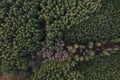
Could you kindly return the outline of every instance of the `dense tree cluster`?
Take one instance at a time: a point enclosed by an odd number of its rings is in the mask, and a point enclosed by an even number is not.
[[[54,80],[52,79],[59,80],[74,80],[83,79],[83,75],[77,70],[77,66],[80,61],[87,61],[93,58],[97,54],[102,56],[104,55],[108,56],[113,53],[120,50],[120,1],[118,0],[0,0],[0,72],[9,72],[11,73],[23,71],[30,71],[35,73],[31,76],[33,80]],[[39,70],[34,72],[34,69]]]
[[[112,39],[120,37],[120,23],[119,25],[120,19],[120,13],[119,15],[120,11],[119,8],[120,6],[116,5],[119,4],[120,4],[120,2],[118,1],[109,1],[109,2],[105,0],[106,1],[102,1],[102,4],[99,10],[97,10],[94,14],[90,14],[89,17],[90,18],[76,25],[76,28],[75,26],[69,29],[66,29],[64,38],[69,41],[73,43],[77,42],[80,43],[85,43],[89,41],[102,41],[110,39]]]
[[[28,63],[29,63],[27,58],[26,58],[29,54],[34,53],[41,48],[41,43],[44,36],[44,30],[42,22],[39,14],[39,10],[36,8],[39,8],[39,5],[35,4],[39,2],[37,2],[24,0],[11,1],[13,0],[2,0],[0,3],[0,13],[1,11],[0,17],[1,21],[0,26],[0,50],[2,66],[2,71],[7,71],[21,69],[27,69]]]
[[[96,58],[89,61],[79,62],[77,63],[73,61],[67,62],[58,63],[54,62],[43,64],[39,69],[39,70],[34,73],[28,78],[25,80],[54,80],[52,79],[59,80],[119,80],[120,78],[120,73],[119,75],[120,71],[120,64],[119,59],[120,61],[120,56],[119,52],[115,54],[114,55],[105,57],[101,57],[97,56]]]
[[[96,58],[85,63],[83,63],[85,69],[83,69],[83,72],[82,70],[84,77],[84,79],[87,80],[119,80],[120,78],[120,66],[119,68],[120,64],[120,56],[119,51],[118,53],[111,56],[105,57],[96,57]]]
[[[80,71],[77,71],[75,67],[76,66],[76,62],[72,61],[73,62],[69,61],[71,62],[63,62],[61,63],[53,62],[45,64],[42,65],[39,70],[34,73],[30,78],[30,79],[27,80],[80,80],[78,79],[83,80],[84,78]]]

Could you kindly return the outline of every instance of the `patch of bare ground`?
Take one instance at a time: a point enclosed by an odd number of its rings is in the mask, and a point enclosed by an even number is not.
[[[15,76],[7,74],[0,74],[0,80],[25,80],[25,75],[24,74],[22,75],[23,74]]]

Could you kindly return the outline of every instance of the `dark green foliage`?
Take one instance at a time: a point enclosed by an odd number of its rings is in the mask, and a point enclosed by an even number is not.
[[[120,55],[118,51],[117,53],[112,55],[112,56],[103,57],[95,56],[97,57],[93,59],[88,61],[78,62],[77,63],[73,61],[58,63],[60,62],[54,62],[42,64],[40,68],[34,73],[29,77],[25,80],[119,80],[120,78]]]
[[[111,42],[116,43],[120,43],[120,38],[116,38],[118,39],[112,39]]]
[[[45,55],[45,59],[49,61],[51,60],[51,56],[52,56],[53,60],[62,62],[63,61],[67,60],[68,56],[72,56],[77,62],[84,60],[89,60],[89,57],[94,56],[95,52],[93,50],[95,45],[89,41],[95,42],[102,42],[101,41],[115,38],[119,40],[115,41],[117,42],[119,41],[120,33],[120,9],[119,4],[120,6],[120,1],[118,0],[113,1],[107,0],[53,0],[0,0],[0,71],[5,72],[11,72],[9,73],[19,72],[20,70],[24,70],[26,71],[29,67],[30,69],[30,64],[29,64],[32,58],[31,54],[32,55],[36,55],[36,52],[41,52],[37,55]],[[73,80],[76,79],[81,76],[77,71],[73,69],[73,66],[69,65],[69,67],[65,68],[62,66],[62,68],[58,68],[57,71],[58,71],[62,70],[64,73],[65,69],[69,69],[64,74],[65,79]],[[39,72],[37,76],[40,74],[42,76],[38,77],[35,76],[35,79],[40,79],[44,80],[44,76],[44,74],[48,73],[48,75],[45,79],[52,75],[55,75],[55,73],[51,73],[48,68],[48,71],[38,71]],[[84,56],[79,57],[81,56],[76,55],[77,52],[79,47],[86,50],[85,51]],[[45,65],[45,70],[49,67],[54,66],[53,72],[56,71],[56,67],[57,65],[61,65],[62,64],[51,64],[50,62],[50,66]],[[69,55],[66,49],[67,46],[69,46],[68,49],[69,52],[74,53]],[[106,54],[104,55],[109,55],[109,54],[105,49],[102,53]],[[87,46],[83,46],[84,42],[89,44]],[[97,43],[96,45],[98,48],[101,44]],[[73,42],[74,44],[75,45],[69,47]],[[82,45],[78,46],[79,42],[81,44],[82,42]],[[58,72],[58,76],[62,74]],[[42,49],[46,50],[42,52],[41,51]],[[43,67],[40,67],[40,70],[42,70]],[[78,76],[74,76],[74,75],[78,74]],[[57,54],[56,59],[55,58],[55,54],[56,56]],[[48,53],[51,52],[51,54]],[[57,76],[54,77],[57,78]],[[84,49],[87,48],[89,49]],[[68,77],[71,76],[70,78]]]
[[[89,1],[89,0],[82,1],[74,0],[54,0],[56,1],[50,0],[42,0],[44,1],[36,0],[28,0],[30,1],[24,0],[1,0],[0,7],[0,51],[1,67],[3,72],[9,72],[18,70],[23,69],[22,66],[23,65],[30,64],[28,63],[29,59],[27,57],[32,53],[34,53],[41,49],[42,44],[40,43],[43,43],[43,46],[47,49],[49,49],[53,51],[59,48],[59,46],[57,46],[57,43],[59,43],[59,40],[62,40],[63,32],[64,30],[74,26],[74,24],[78,24],[87,19],[88,18],[88,14],[91,14],[97,10],[100,6],[100,4],[101,0],[94,1],[94,0]],[[26,61],[24,62],[25,61],[20,59],[25,58]],[[45,41],[40,41],[43,40]]]
[[[82,71],[84,75],[85,80],[120,80],[120,52],[117,53],[112,55],[113,56],[101,57],[97,57],[94,59],[87,62],[84,62],[83,64],[84,68],[83,66],[84,69],[81,69],[84,71]]]
[[[111,39],[118,38],[120,37],[119,33],[120,35],[120,13],[119,15],[120,11],[120,1],[118,0],[112,0],[110,1],[102,0],[101,4],[101,8],[94,13],[89,15],[89,18],[86,20],[78,24],[75,24],[74,27],[67,29],[66,28],[65,35],[65,39],[73,43],[77,43],[75,42],[81,43],[85,43],[89,41],[101,41]]]
[[[90,14],[94,13],[98,8],[99,10],[101,0],[95,0],[97,1],[91,0],[83,0],[85,1],[77,0],[54,0],[56,1],[51,0],[47,1],[48,0],[43,0],[41,6],[42,6],[41,15],[42,13],[42,18],[44,18],[45,19],[47,24],[46,25],[46,40],[44,44],[45,44],[47,48],[51,49],[51,47],[58,47],[54,45],[59,42],[56,42],[56,39],[61,40],[63,37],[63,33],[67,31],[64,30],[73,28],[78,27],[79,24],[89,18],[89,14]],[[69,37],[71,37],[70,35]],[[53,48],[52,50],[54,50]]]
[[[13,0],[13,2],[9,2],[12,0],[2,0],[0,4],[0,9],[1,15],[0,13],[0,18],[2,21],[0,23],[0,49],[1,67],[3,72],[9,72],[18,70],[22,69],[26,70],[28,66],[29,62],[27,58],[27,56],[31,54],[32,53],[34,53],[41,48],[41,40],[43,39],[44,33],[43,34],[44,28],[42,27],[45,27],[41,24],[42,22],[39,14],[39,10],[36,8],[40,6],[35,3],[41,3],[38,1],[39,2],[29,1],[29,2],[25,0],[17,0],[16,2]]]
[[[73,61],[71,62],[66,62],[58,63],[56,62],[46,63],[41,66],[38,71],[37,71],[30,77],[31,78],[27,80],[84,80],[84,78],[80,71],[77,71],[75,68],[76,63]]]

